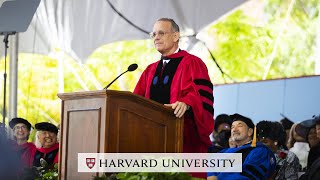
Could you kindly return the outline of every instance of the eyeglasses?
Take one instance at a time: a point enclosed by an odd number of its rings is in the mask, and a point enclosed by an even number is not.
[[[18,129],[26,130],[27,128],[27,126],[16,126],[12,129],[15,130],[20,130]]]
[[[152,38],[153,39],[154,38],[158,35],[159,38],[163,37],[165,34],[174,33],[176,32],[169,32],[159,31],[157,32],[150,32],[149,34],[151,39]]]

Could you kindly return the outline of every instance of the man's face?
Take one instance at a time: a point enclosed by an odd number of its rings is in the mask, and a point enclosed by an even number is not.
[[[17,140],[27,140],[27,139],[30,134],[30,132],[27,127],[24,123],[19,123],[15,125],[13,129],[13,131],[14,135]]]
[[[178,41],[179,37],[179,33],[177,32],[173,32],[172,26],[170,22],[166,21],[157,21],[154,25],[153,29],[153,33],[155,33],[155,35],[153,39],[155,47],[160,53],[164,56],[170,55],[170,53],[174,53],[175,49],[176,51],[177,46],[175,46]]]
[[[38,136],[39,141],[41,144],[43,148],[49,148],[53,146],[53,145],[57,143],[57,135],[55,133],[47,131],[39,131]]]
[[[232,139],[239,145],[244,145],[243,144],[248,142],[251,138],[250,137],[252,134],[253,130],[246,125],[247,124],[242,121],[235,121],[232,123],[231,130],[231,135]],[[239,143],[240,141],[240,144]]]

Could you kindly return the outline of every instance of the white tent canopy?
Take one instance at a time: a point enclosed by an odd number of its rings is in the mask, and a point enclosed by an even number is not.
[[[148,38],[147,32],[151,32],[153,24],[158,18],[163,17],[173,18],[180,26],[182,35],[195,35],[205,27],[210,24],[229,11],[242,4],[245,0],[203,0],[199,1],[195,0],[133,0],[135,1],[124,0],[42,0],[28,29],[25,33],[21,33],[19,39],[19,52],[25,52],[47,54],[54,48],[58,48],[78,60],[84,62],[89,55],[99,46],[112,42],[124,40],[143,39]],[[129,21],[145,31],[145,33],[128,22]],[[123,15],[128,21],[119,15],[116,11]]]
[[[9,119],[16,116],[17,96],[17,52],[25,53],[48,54],[56,49],[61,50],[80,62],[85,62],[87,58],[94,50],[102,45],[117,41],[149,38],[148,33],[152,30],[153,24],[156,20],[162,17],[166,17],[173,18],[180,27],[181,34],[185,36],[194,36],[204,28],[225,14],[247,0],[203,0],[199,1],[195,0],[136,0],[132,1],[126,0],[41,0],[40,4],[27,31],[19,34],[18,39],[11,39],[11,43],[9,50],[11,49],[10,73],[9,112]],[[0,49],[0,58],[4,55],[4,48]],[[0,0],[0,6],[5,1]],[[63,76],[60,72],[58,76]]]

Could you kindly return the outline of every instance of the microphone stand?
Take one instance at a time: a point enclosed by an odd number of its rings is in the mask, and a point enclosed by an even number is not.
[[[105,90],[115,81],[122,75],[127,72],[130,70],[128,70],[122,73],[111,82],[103,89]]]
[[[9,48],[8,44],[9,40],[8,42],[9,35],[13,35],[16,33],[14,32],[1,32],[0,35],[4,35],[4,39],[3,41],[5,45],[4,53],[5,57],[4,68],[4,72],[3,76],[4,80],[3,87],[4,85],[3,90],[3,109],[2,113],[3,119],[2,124],[3,122],[3,129],[5,129],[5,125],[6,111],[6,86],[7,74],[6,70],[7,54],[7,49]]]

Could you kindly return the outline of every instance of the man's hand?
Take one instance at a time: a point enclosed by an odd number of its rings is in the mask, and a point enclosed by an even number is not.
[[[181,118],[184,114],[184,113],[191,107],[183,102],[176,101],[175,103],[171,104],[163,104],[166,106],[172,107],[173,110],[174,108],[174,114],[177,116],[175,117]]]

